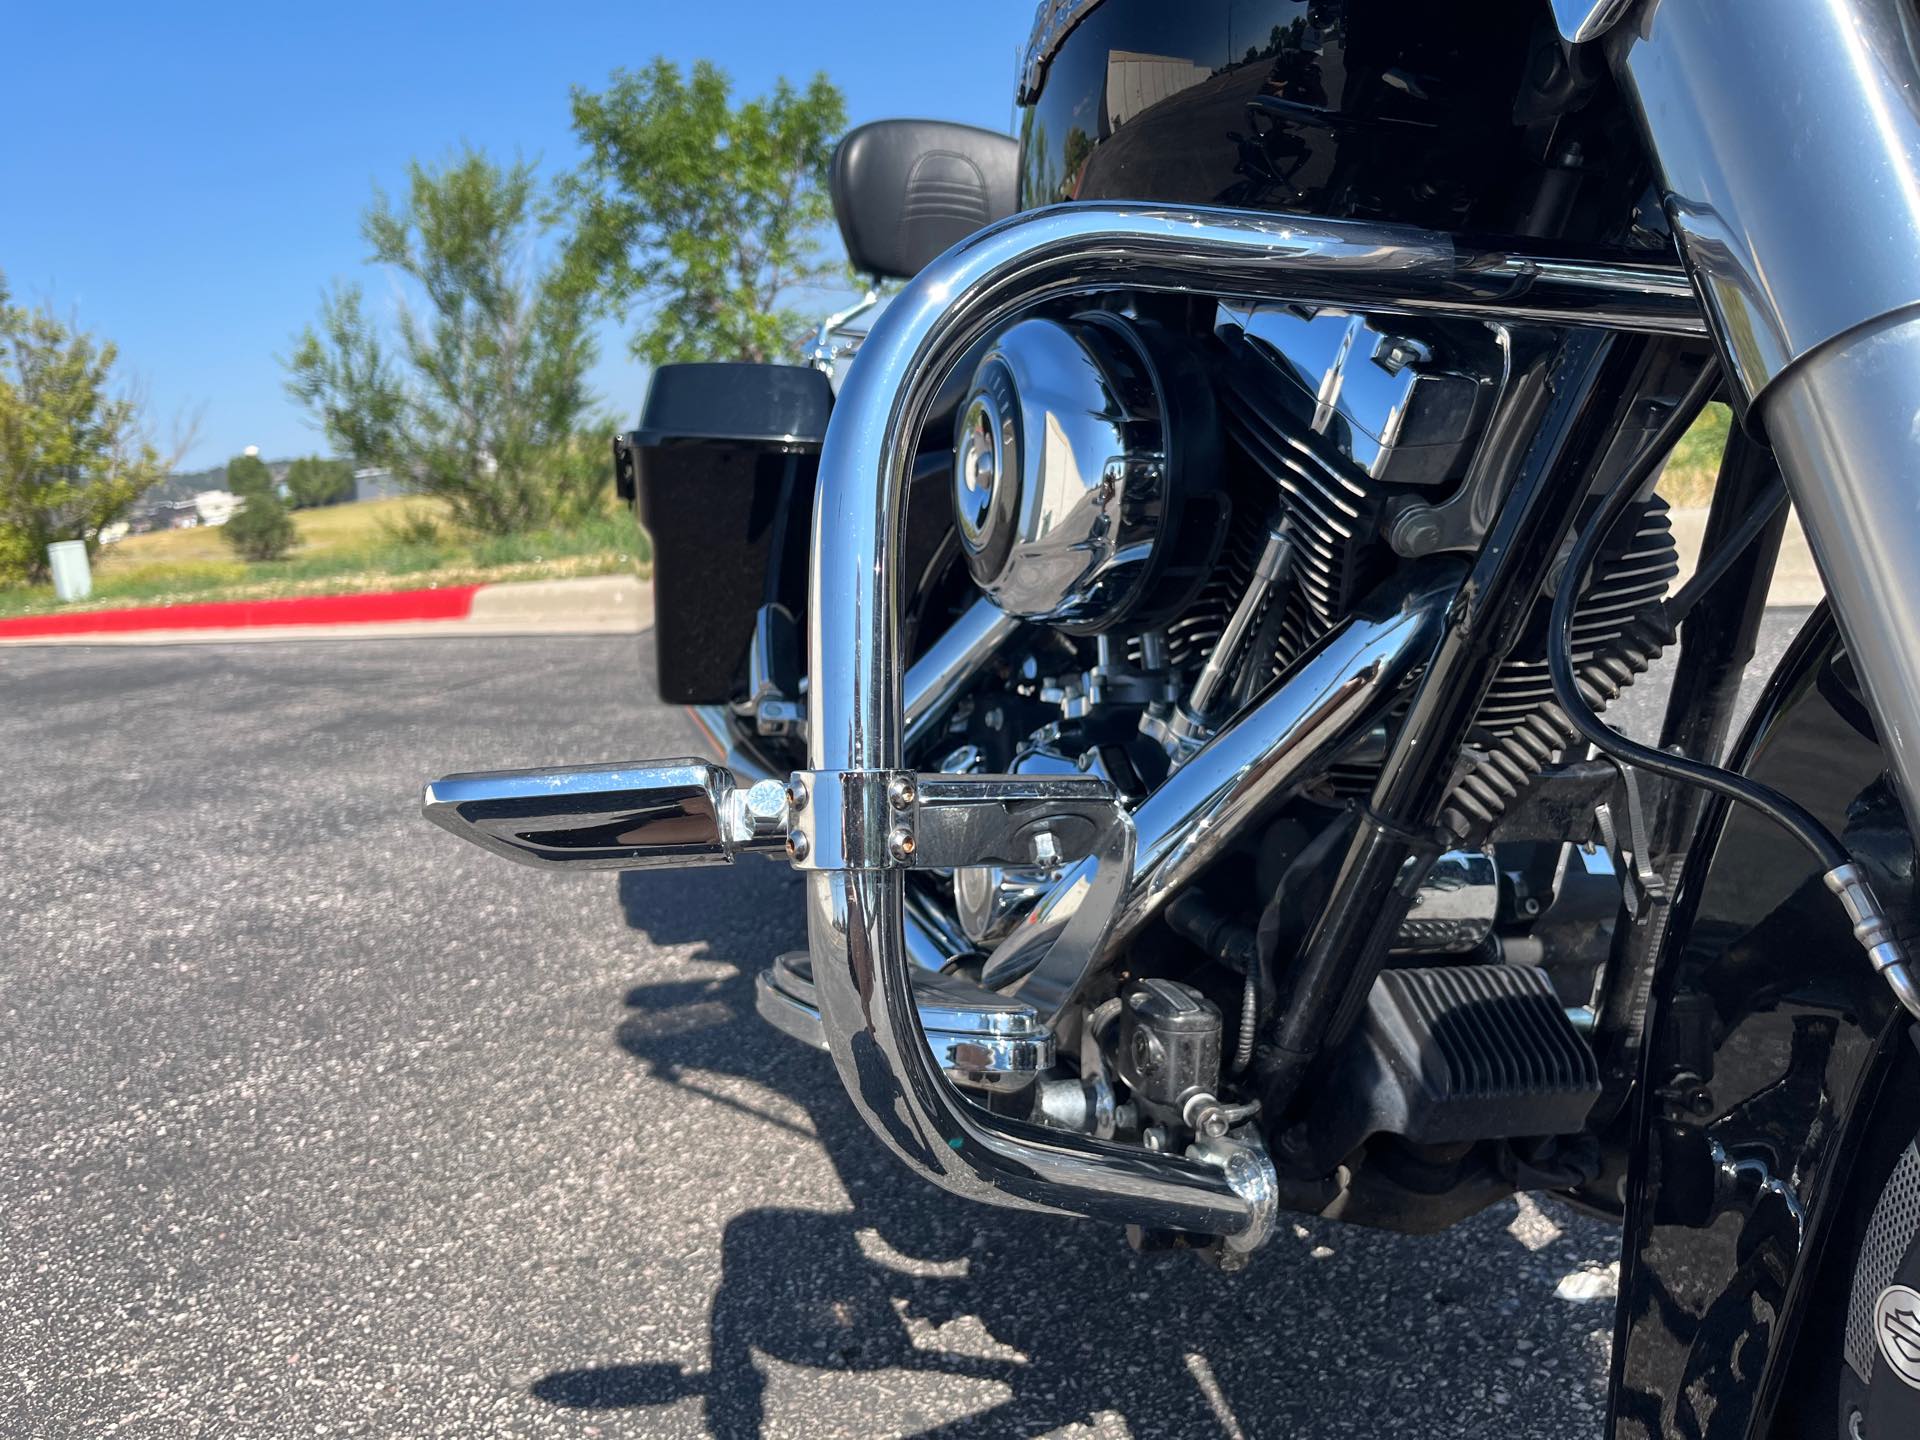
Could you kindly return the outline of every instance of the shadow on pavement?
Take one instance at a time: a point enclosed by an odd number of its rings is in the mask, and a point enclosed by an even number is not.
[[[683,1071],[731,1073],[785,1093],[810,1114],[816,1135],[853,1201],[851,1214],[767,1207],[740,1213],[725,1226],[721,1281],[709,1315],[709,1367],[704,1373],[646,1361],[549,1373],[530,1390],[554,1406],[593,1411],[657,1407],[700,1396],[711,1433],[731,1438],[762,1434],[766,1382],[756,1355],[831,1372],[914,1371],[1003,1382],[1012,1394],[983,1412],[920,1430],[922,1435],[989,1436],[1037,1432],[1117,1411],[1142,1434],[1325,1433],[1327,1362],[1294,1355],[1280,1339],[1303,1297],[1276,1253],[1229,1281],[1182,1255],[1136,1257],[1110,1229],[973,1205],[940,1196],[883,1151],[852,1111],[827,1058],[772,1032],[753,1012],[751,967],[709,982],[641,984],[629,991],[617,1043],[654,1075],[680,1084]],[[804,943],[798,879],[783,868],[739,866],[727,873],[625,873],[619,893],[629,923],[663,944],[707,940],[713,957],[760,956]],[[1372,1363],[1408,1369],[1407,1333],[1389,1324]],[[1400,1299],[1427,1314],[1467,1298],[1437,1291]],[[1365,1427],[1389,1422],[1395,1408],[1389,1383],[1372,1423],[1352,1408],[1342,1418]],[[952,1335],[973,1354],[943,1350],[937,1328],[967,1317]],[[1233,1417],[1221,1385],[1261,1413]]]

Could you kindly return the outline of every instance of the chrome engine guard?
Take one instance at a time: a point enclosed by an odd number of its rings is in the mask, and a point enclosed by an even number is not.
[[[1030,1070],[1025,1052],[1005,1066],[914,995],[913,970],[939,969],[946,956],[925,917],[908,906],[907,870],[1048,857],[1066,868],[988,967],[1047,1030],[1097,961],[1337,746],[1378,719],[1407,675],[1431,656],[1461,570],[1442,561],[1409,573],[1403,598],[1348,616],[1131,813],[1097,777],[914,775],[904,753],[1007,637],[1013,623],[982,600],[907,673],[900,650],[900,565],[909,463],[940,381],[969,346],[1022,308],[1049,298],[1108,289],[1194,293],[1221,300],[1318,302],[1694,336],[1706,331],[1688,281],[1674,268],[1459,250],[1448,236],[1402,227],[1161,206],[1067,205],[1031,213],[980,231],[936,260],[896,297],[863,346],[840,393],[822,453],[811,558],[809,768],[782,781],[729,754],[731,770],[694,760],[448,777],[427,787],[425,813],[436,823],[509,859],[566,870],[729,863],[737,853],[780,853],[809,875],[810,972],[823,1038],[857,1111],[894,1153],[947,1190],[990,1203],[1220,1237],[1223,1263],[1237,1263],[1271,1234],[1281,1186],[1257,1139],[1205,1138],[1179,1154],[1121,1145],[1001,1116],[967,1102],[945,1072],[980,1081]],[[709,738],[726,750],[725,717],[708,717]]]
[[[1690,287],[1667,267],[1572,267],[1458,252],[1447,237],[1400,227],[1152,206],[1067,205],[1031,213],[981,231],[936,260],[897,296],[871,332],[843,385],[822,453],[811,558],[809,746],[813,773],[844,795],[870,795],[903,765],[900,553],[909,462],[938,384],[966,348],[1020,308],[1053,296],[1109,288],[1197,293],[1243,300],[1356,300],[1388,308],[1527,318],[1680,334],[1705,332]],[[1222,1236],[1229,1252],[1249,1251],[1265,1241],[1275,1218],[1276,1180],[1266,1156],[1246,1146],[1196,1147],[1187,1155],[1146,1152],[1008,1120],[967,1104],[934,1063],[919,1025],[908,970],[904,875],[881,854],[856,844],[834,859],[811,854],[807,927],[827,1046],[857,1111],[895,1154],[946,1190],[988,1203]],[[864,833],[868,816],[846,813],[841,829]]]

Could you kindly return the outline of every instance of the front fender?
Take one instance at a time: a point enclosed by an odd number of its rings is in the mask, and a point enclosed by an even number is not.
[[[1851,939],[1847,920],[1799,844],[1754,811],[1720,802],[1708,810],[1688,863],[1656,969],[1634,1114],[1608,1434],[1617,1437],[1750,1437],[1768,1434],[1782,1409],[1795,1343],[1813,1301],[1825,1238],[1844,1206],[1849,1169],[1904,1030],[1892,999]],[[1913,914],[1913,843],[1830,614],[1823,605],[1808,621],[1780,664],[1734,752],[1734,767],[1797,798],[1841,836],[1903,922]],[[1831,1258],[1851,1274],[1851,1254]]]

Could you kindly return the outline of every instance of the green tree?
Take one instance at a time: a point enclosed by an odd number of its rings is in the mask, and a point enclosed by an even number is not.
[[[579,273],[621,319],[644,312],[631,342],[634,355],[649,363],[720,359],[766,362],[784,355],[811,321],[785,304],[799,291],[837,286],[846,272],[844,259],[827,257],[820,243],[833,213],[824,180],[834,141],[847,123],[843,95],[821,74],[800,92],[782,78],[770,94],[735,106],[728,76],[708,61],[697,62],[688,76],[663,57],[639,72],[615,71],[605,92],[573,91],[573,127],[589,158],[561,189],[578,222],[571,258]]]
[[[272,475],[266,463],[255,454],[242,454],[229,461],[225,471],[226,487],[233,494],[244,497],[275,491]]]
[[[353,470],[351,464],[314,456],[297,459],[289,467],[285,480],[291,506],[296,509],[331,505],[350,499],[354,493]]]
[[[101,530],[119,520],[144,492],[165,477],[174,457],[163,458],[148,436],[137,401],[113,390],[116,347],[65,325],[47,310],[14,306],[0,275],[0,583],[37,582],[47,578],[46,546],[54,541],[84,540],[91,556],[97,549]]]
[[[289,362],[289,392],[317,417],[336,449],[359,463],[385,465],[450,503],[455,521],[488,534],[509,533],[584,515],[601,501],[609,474],[605,465],[585,473],[571,460],[571,444],[593,402],[584,377],[596,357],[584,295],[563,263],[536,258],[546,226],[531,165],[504,167],[468,149],[440,169],[411,164],[406,195],[398,204],[379,192],[362,225],[375,261],[392,269],[408,292],[397,314],[397,348],[390,353],[354,284],[338,288],[324,301],[320,323],[299,335]]]
[[[298,540],[296,527],[279,495],[268,466],[256,455],[244,454],[233,458],[226,467],[227,488],[242,501],[221,529],[224,537],[236,552],[248,561],[264,561],[282,558]]]

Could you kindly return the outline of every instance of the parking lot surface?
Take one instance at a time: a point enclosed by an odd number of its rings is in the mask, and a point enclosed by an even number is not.
[[[798,882],[776,864],[563,881],[489,857],[419,819],[419,783],[447,771],[691,753],[682,717],[656,704],[633,637],[14,649],[0,654],[0,737],[11,822],[0,900],[0,1435],[1169,1435],[1598,1437],[1613,1309],[1591,1277],[1615,1257],[1616,1232],[1552,1204],[1503,1203],[1439,1238],[1402,1237],[1309,1220],[1287,1226],[1247,1272],[1225,1280],[1183,1256],[1138,1257],[1109,1228],[980,1208],[934,1192],[879,1150],[847,1107],[827,1060],[771,1031],[752,1014],[752,976],[771,953],[803,943]],[[1791,631],[1770,618],[1767,654]]]

